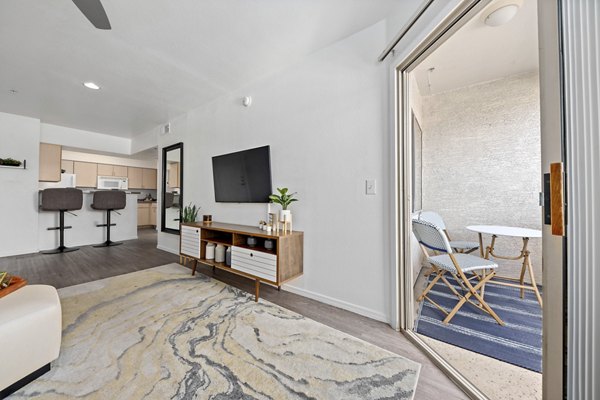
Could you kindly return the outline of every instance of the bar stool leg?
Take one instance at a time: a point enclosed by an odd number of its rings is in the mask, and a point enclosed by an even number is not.
[[[61,210],[59,212],[59,227],[47,228],[47,230],[59,230],[59,247],[53,250],[41,251],[42,254],[54,254],[70,252],[74,251],[79,250],[78,246],[69,248],[64,245],[64,229],[71,229],[71,226],[65,227],[64,220],[64,215],[65,211]]]
[[[92,246],[96,248],[103,247],[115,246],[123,244],[122,242],[115,242],[111,241],[110,236],[111,225],[112,226],[117,225],[111,223],[111,214],[112,210],[107,210],[107,223],[105,224],[98,224],[97,227],[101,227],[106,226],[107,230],[107,240],[103,243],[96,245]]]

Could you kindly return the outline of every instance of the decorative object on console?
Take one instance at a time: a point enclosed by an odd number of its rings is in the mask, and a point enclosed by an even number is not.
[[[189,223],[197,222],[196,221],[200,207],[195,206],[197,205],[192,205],[192,203],[188,204],[190,205],[184,207],[182,215],[182,222]]]
[[[22,162],[11,158],[6,158],[4,159],[0,158],[0,165],[6,166],[19,167],[23,164]]]
[[[231,266],[231,246],[228,246],[226,251],[225,254],[225,265],[230,266]]]
[[[264,241],[264,245],[265,249],[270,250],[272,250],[274,245],[272,240],[271,239],[267,239]]]
[[[296,192],[288,194],[288,188],[277,188],[279,194],[273,194],[268,197],[273,202],[281,205],[282,209],[280,213],[280,220],[285,221],[291,216],[291,211],[288,210],[289,205],[294,202],[299,200],[293,197],[297,194]]]
[[[215,250],[215,262],[225,262],[225,246],[221,244],[217,244]]]
[[[206,259],[209,260],[214,260],[215,258],[215,244],[213,243],[207,243],[206,248]]]
[[[208,224],[210,224],[212,221],[212,215],[206,214],[207,215],[203,215],[203,223]]]
[[[251,236],[247,238],[247,245],[250,247],[255,247],[257,243],[257,239]]]

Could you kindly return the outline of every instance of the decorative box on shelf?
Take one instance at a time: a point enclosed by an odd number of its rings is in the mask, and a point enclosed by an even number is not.
[[[197,262],[211,266],[215,269],[226,270],[232,273],[255,280],[255,301],[259,296],[260,282],[271,284],[279,288],[284,283],[299,276],[303,273],[303,232],[284,233],[267,232],[256,227],[214,222],[208,224],[198,223],[181,223],[180,254],[184,260],[194,260],[192,275],[196,272]],[[206,250],[208,244],[220,245],[230,248],[231,256],[231,265],[208,258]],[[254,247],[248,245],[248,238],[255,238],[257,243]]]

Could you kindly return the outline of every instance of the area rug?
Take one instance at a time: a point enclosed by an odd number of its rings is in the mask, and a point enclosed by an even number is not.
[[[252,295],[200,274],[193,277],[188,269],[176,264],[159,267],[62,289],[59,293],[63,309],[63,339],[60,356],[53,364],[51,371],[13,395],[11,399],[38,397],[44,399],[75,398],[100,399],[411,399],[414,394],[421,365],[263,300],[255,303]]]
[[[485,300],[505,323],[505,326],[500,326],[493,318],[467,303],[461,308],[448,325],[443,325],[444,314],[428,301],[421,302],[416,323],[416,332],[440,341],[454,345],[512,364],[538,372],[542,371],[542,311],[532,291],[525,291],[525,299],[520,299],[520,289],[488,284],[485,289]],[[449,312],[456,304],[457,298],[443,282],[439,281],[428,295]],[[448,278],[449,282],[461,293],[461,289],[454,279]]]

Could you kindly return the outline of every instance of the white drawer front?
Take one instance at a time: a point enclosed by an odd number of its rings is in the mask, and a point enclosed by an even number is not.
[[[257,250],[253,250],[241,247],[233,246],[231,250],[237,252],[241,256],[246,255],[253,258],[257,257],[266,262],[271,262],[276,265],[277,256],[273,254],[262,252]]]
[[[195,238],[199,239],[200,237],[200,228],[192,227],[183,225],[182,227],[181,225],[181,235],[182,237]]]
[[[276,256],[270,257],[260,257],[266,253],[235,247],[232,248],[232,268],[255,276],[275,282],[277,281],[276,276]],[[271,256],[273,255],[267,254],[265,254]]]
[[[200,258],[200,230],[201,229],[187,226],[181,226],[181,244],[180,253],[186,255],[191,256],[196,258]]]

